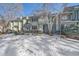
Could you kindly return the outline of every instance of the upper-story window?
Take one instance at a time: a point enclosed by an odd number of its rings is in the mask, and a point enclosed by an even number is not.
[[[31,22],[38,21],[38,17],[33,17],[32,20],[33,21]]]
[[[68,18],[65,14],[62,18],[62,20],[67,20]]]

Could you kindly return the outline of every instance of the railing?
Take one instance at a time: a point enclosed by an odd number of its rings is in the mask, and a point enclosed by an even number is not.
[[[79,32],[79,21],[68,21],[67,23],[67,20],[65,24],[64,22],[61,30],[62,33],[63,31],[63,33],[68,35],[77,34],[78,36]],[[72,24],[68,25],[68,22]],[[66,24],[68,26],[63,26]],[[74,22],[74,23],[73,24],[73,22]]]

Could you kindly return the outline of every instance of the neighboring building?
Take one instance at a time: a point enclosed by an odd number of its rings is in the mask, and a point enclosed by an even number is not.
[[[67,7],[65,7],[62,14],[61,15],[61,19],[60,17],[61,21],[60,19],[61,23],[62,24],[67,24],[67,27],[70,23],[71,24],[79,22],[79,5],[75,6]]]
[[[70,14],[71,15],[68,15],[69,20],[74,21],[79,21],[79,5],[75,6],[67,7],[64,8],[64,12],[66,12]]]
[[[62,14],[60,19],[61,23],[60,23],[63,28],[65,28],[64,31],[66,28],[67,30],[67,32],[71,32],[71,31],[76,33],[77,32],[78,34],[79,24],[79,5],[76,6],[66,7],[65,7]],[[64,30],[63,29],[60,27],[61,29],[62,32]]]

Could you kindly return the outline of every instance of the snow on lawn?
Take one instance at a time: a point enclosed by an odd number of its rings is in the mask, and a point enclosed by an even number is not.
[[[9,34],[5,35],[2,35],[2,38],[0,35],[0,55],[11,56],[52,56],[67,55],[71,56],[74,55],[79,55],[79,41],[77,40],[75,40],[67,38],[60,38],[60,36],[58,35],[51,36],[43,34],[39,35],[18,35]]]

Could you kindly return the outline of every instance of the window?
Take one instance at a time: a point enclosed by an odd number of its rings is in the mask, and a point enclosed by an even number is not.
[[[37,26],[32,26],[32,29],[37,29]]]
[[[38,18],[37,17],[33,17],[32,19],[32,23],[34,21],[38,21]]]

